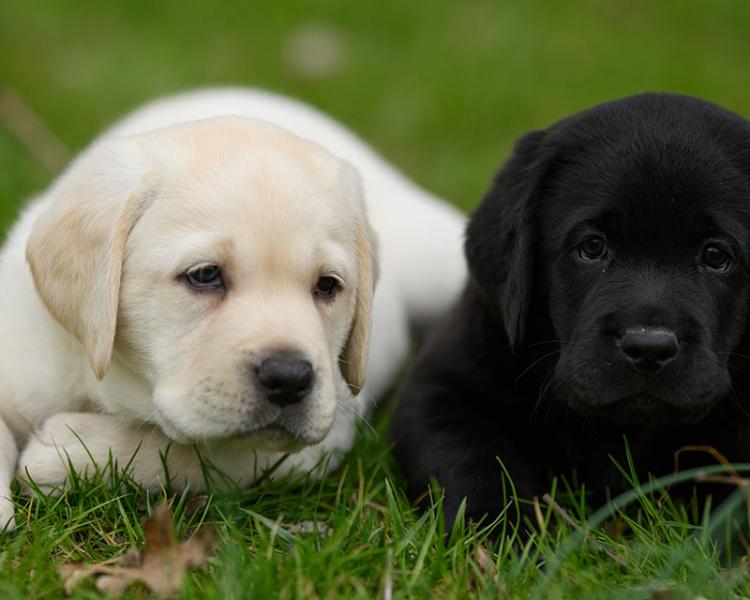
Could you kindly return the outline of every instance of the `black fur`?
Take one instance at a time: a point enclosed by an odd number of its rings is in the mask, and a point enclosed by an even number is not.
[[[644,94],[594,107],[522,138],[469,222],[465,246],[471,276],[459,304],[426,343],[398,396],[392,429],[396,455],[417,497],[434,476],[445,489],[446,516],[450,519],[465,496],[468,516],[475,518],[501,510],[501,459],[523,498],[545,493],[553,476],[572,477],[594,492],[594,503],[625,485],[611,458],[624,463],[624,435],[642,477],[672,472],[675,451],[686,445],[711,445],[733,461],[750,461],[748,384],[750,380],[750,346],[746,335],[750,297],[750,124],[740,117],[708,102],[670,94]],[[649,355],[646,367],[623,349],[626,332],[647,330],[677,340],[677,356]],[[692,453],[693,465],[713,459]],[[606,244],[605,254],[599,257],[600,241]]]

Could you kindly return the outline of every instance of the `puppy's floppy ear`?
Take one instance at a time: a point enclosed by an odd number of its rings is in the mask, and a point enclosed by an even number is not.
[[[26,250],[26,254],[38,294],[59,323],[81,342],[95,374],[100,379],[105,375],[111,359],[116,329],[121,275],[125,244],[132,228],[151,202],[153,196],[145,186],[139,151],[127,139],[100,142],[88,151],[66,171],[49,192],[54,198],[50,207],[34,224]]]
[[[374,292],[378,274],[377,251],[377,239],[367,219],[364,205],[362,187],[358,174],[353,167],[347,165],[344,171],[345,188],[359,200],[359,214],[355,216],[355,236],[356,260],[358,275],[354,316],[348,338],[340,357],[340,370],[351,392],[356,395],[360,392],[365,382],[372,318]],[[352,197],[349,202],[354,201]]]
[[[490,299],[498,305],[511,349],[517,347],[524,335],[527,315],[532,293],[534,257],[536,239],[534,201],[547,161],[543,151],[544,141],[547,131],[534,131],[524,136],[516,143],[513,154],[496,176],[492,186],[470,219],[467,230],[465,249],[471,277],[483,289]]]

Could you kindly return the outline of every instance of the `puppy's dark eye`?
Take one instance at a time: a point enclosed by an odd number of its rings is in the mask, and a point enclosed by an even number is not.
[[[724,272],[728,270],[731,265],[732,257],[730,253],[722,246],[716,243],[709,243],[704,246],[701,255],[700,260],[703,265],[715,271]]]
[[[329,300],[335,297],[340,288],[340,283],[335,277],[329,276],[324,276],[319,278],[316,284],[314,292],[315,296],[319,298]]]
[[[607,253],[607,245],[605,240],[600,236],[590,236],[582,241],[578,247],[578,254],[581,260],[588,262],[593,261],[600,260],[606,257]]]
[[[197,289],[214,289],[224,287],[221,269],[218,265],[205,264],[194,267],[185,274],[186,281],[193,287]]]

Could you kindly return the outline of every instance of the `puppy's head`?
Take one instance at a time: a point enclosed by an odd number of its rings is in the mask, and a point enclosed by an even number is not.
[[[743,119],[710,103],[673,95],[647,94],[601,105],[522,138],[470,223],[466,249],[473,277],[499,309],[511,346],[556,340],[560,349],[551,389],[579,413],[600,415],[621,423],[697,422],[729,391],[731,358],[744,340],[749,302],[748,267],[750,259],[750,125]],[[528,328],[539,339],[523,339]]]
[[[55,184],[53,208],[36,223],[27,250],[37,290],[53,315],[80,340],[98,378],[106,376],[114,354],[118,368],[109,376],[142,380],[151,393],[128,395],[126,385],[113,385],[107,399],[112,410],[159,424],[167,435],[180,442],[242,436],[264,449],[288,449],[320,441],[329,432],[340,395],[360,391],[365,371],[375,271],[374,241],[366,218],[360,179],[353,169],[318,146],[265,123],[236,118],[221,118],[187,124],[125,139],[106,140],[91,149]]]

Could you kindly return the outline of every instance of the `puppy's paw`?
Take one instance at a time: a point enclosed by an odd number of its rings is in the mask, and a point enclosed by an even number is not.
[[[57,495],[63,490],[67,483],[68,477],[68,467],[65,459],[64,452],[53,446],[46,445],[37,438],[30,439],[19,460],[18,477],[21,489],[24,494],[33,495],[37,487],[48,494]]]
[[[102,453],[102,449],[107,443],[107,416],[83,413],[62,413],[50,417],[30,438],[19,459],[18,476],[23,493],[31,494],[36,486],[46,493],[58,494],[67,487],[70,468],[80,475],[92,474],[102,456],[107,457],[106,449]]]
[[[10,533],[16,529],[15,511],[13,502],[10,499],[10,490],[5,490],[5,495],[0,498],[0,532]]]

